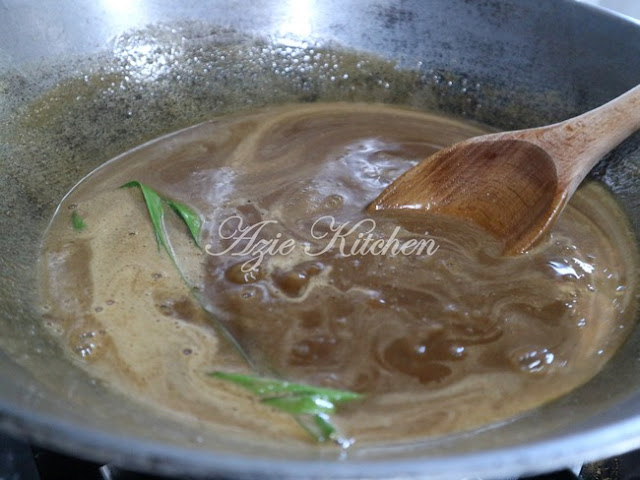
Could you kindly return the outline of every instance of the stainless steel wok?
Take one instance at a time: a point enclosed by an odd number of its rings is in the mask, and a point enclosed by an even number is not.
[[[337,451],[313,446],[283,447],[276,439],[269,445],[244,443],[204,428],[188,427],[153,415],[146,409],[113,393],[69,362],[44,328],[34,306],[38,244],[47,222],[64,193],[97,165],[130,147],[165,133],[222,113],[270,103],[334,100],[387,102],[440,111],[505,128],[539,125],[583,112],[640,83],[640,25],[573,1],[549,0],[401,0],[214,0],[210,1],[116,0],[0,0],[0,417],[0,428],[52,448],[134,469],[170,474],[295,477],[506,477],[561,468],[640,447],[640,331],[636,331],[602,373],[574,393],[518,419],[477,432],[422,443],[352,450],[343,459]],[[636,230],[640,228],[640,136],[636,134],[597,167],[594,176],[610,186],[628,212]]]

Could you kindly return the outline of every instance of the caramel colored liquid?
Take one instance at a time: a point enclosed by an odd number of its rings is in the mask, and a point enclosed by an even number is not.
[[[625,339],[634,321],[637,260],[635,240],[618,205],[602,187],[590,183],[579,190],[545,241],[525,255],[503,258],[496,242],[471,225],[449,219],[416,216],[403,218],[365,215],[364,207],[401,173],[443,146],[484,132],[478,127],[426,114],[389,107],[354,103],[282,107],[214,120],[162,138],[116,158],[85,179],[63,201],[45,239],[41,260],[44,319],[80,364],[117,389],[156,408],[158,412],[260,439],[275,433],[292,441],[308,441],[291,417],[271,410],[237,389],[205,375],[212,370],[247,371],[245,362],[211,324],[214,316],[261,370],[290,380],[364,392],[367,400],[341,409],[335,421],[361,444],[421,438],[476,428],[530,410],[576,388],[594,376]],[[169,216],[167,228],[180,271],[158,247],[139,189],[117,189],[130,180],[142,181],[164,195],[195,207],[205,220],[203,240],[212,256],[195,247],[181,221]],[[401,245],[426,239],[432,243],[420,253],[375,254],[362,247],[368,233],[372,242],[395,237]],[[243,271],[241,265],[258,257],[239,251],[261,241],[273,248],[252,271]],[[233,243],[239,221],[246,227],[270,221],[252,237]],[[324,251],[339,225],[356,226],[360,226]],[[72,209],[84,218],[89,228],[79,233],[69,226]],[[275,240],[292,243],[292,251],[277,251]]]

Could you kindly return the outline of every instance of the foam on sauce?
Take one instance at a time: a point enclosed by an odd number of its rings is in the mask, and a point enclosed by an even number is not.
[[[625,339],[634,320],[637,261],[636,243],[619,206],[601,186],[589,183],[580,188],[545,241],[524,256],[501,258],[499,245],[471,225],[442,218],[374,216],[376,238],[388,238],[399,225],[398,240],[431,238],[438,248],[432,255],[347,255],[335,249],[311,258],[302,247],[321,250],[326,243],[310,234],[318,218],[331,216],[341,224],[367,219],[363,208],[400,174],[441,147],[484,132],[479,127],[428,114],[380,105],[350,104],[292,105],[216,119],[148,143],[111,161],[83,180],[62,202],[45,239],[42,252],[42,302],[45,321],[79,363],[111,386],[157,409],[158,413],[203,422],[219,429],[266,439],[275,433],[291,442],[309,440],[290,416],[271,410],[237,388],[205,376],[211,370],[247,371],[244,361],[212,327],[211,314],[221,321],[264,372],[272,372],[290,380],[366,392],[365,402],[345,406],[334,418],[343,430],[362,444],[421,438],[476,428],[527,411],[570,391],[594,376]],[[239,268],[250,256],[208,255],[195,247],[181,221],[168,216],[168,230],[182,276],[163,250],[159,251],[140,191],[117,187],[135,178],[169,197],[195,207],[205,220],[204,243],[220,253],[233,241],[220,238],[219,226],[235,214],[247,225],[274,219],[255,239],[292,238],[297,246],[289,255],[266,255],[259,269],[247,274]],[[72,210],[84,217],[88,228],[78,233],[69,224]],[[314,227],[331,234],[326,220]],[[358,234],[345,238],[345,246],[352,246]]]

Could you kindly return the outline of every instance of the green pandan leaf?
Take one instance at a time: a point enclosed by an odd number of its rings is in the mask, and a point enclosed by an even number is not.
[[[353,392],[319,387],[280,380],[248,375],[219,372],[211,372],[209,376],[234,383],[256,394],[264,404],[293,415],[300,425],[319,442],[334,441],[343,448],[347,448],[352,444],[352,440],[341,435],[331,420],[330,414],[335,412],[339,404],[361,399],[363,395]]]
[[[354,439],[343,436],[332,422],[330,415],[323,413],[319,413],[310,416],[308,415],[299,415],[295,417],[298,422],[316,441],[321,442],[333,441],[341,447],[345,449],[350,447],[354,443]]]
[[[349,391],[326,388],[289,382],[283,380],[271,379],[249,375],[227,373],[221,372],[213,372],[208,375],[232,382],[241,386],[249,390],[258,395],[265,397],[271,397],[282,396],[286,394],[305,394],[315,396],[329,401],[335,403],[342,403],[364,398],[361,394]]]
[[[329,416],[327,414],[319,413],[314,415],[313,416],[313,423],[317,431],[309,430],[316,438],[323,442],[331,440],[337,441],[343,447],[348,447],[351,441],[341,438],[336,428],[331,421]]]
[[[200,247],[200,239],[203,223],[201,218],[194,209],[187,205],[171,199],[164,198],[149,186],[138,181],[131,181],[121,186],[121,188],[139,187],[143,195],[149,214],[151,218],[157,242],[159,247],[163,247],[173,259],[173,255],[166,234],[164,221],[165,209],[165,204],[175,211],[185,223],[196,244]]]
[[[274,397],[263,399],[262,403],[273,407],[277,409],[294,415],[307,414],[335,413],[336,407],[334,403],[322,397],[306,394],[300,395],[292,395],[280,397]]]
[[[165,249],[170,256],[173,256],[166,236],[164,225],[164,200],[153,189],[137,181],[132,181],[120,186],[123,188],[139,187],[143,195],[152,223],[159,249],[161,247]]]
[[[152,188],[138,181],[134,180],[124,184],[119,188],[128,188],[133,187],[140,188],[150,216],[159,249],[164,248],[173,262],[178,272],[187,285],[192,288],[195,297],[207,313],[217,331],[242,357],[252,369],[256,368],[251,358],[242,346],[226,327],[226,326],[202,305],[202,301],[194,288],[183,273],[167,236],[167,231],[165,225],[165,210],[168,205],[186,224],[197,246],[200,247],[200,239],[203,222],[201,218],[192,207],[177,201],[164,198]]]
[[[166,202],[183,220],[187,226],[196,244],[200,247],[200,241],[202,226],[203,225],[202,218],[190,207],[182,203],[172,200],[167,199]]]
[[[84,231],[87,227],[85,220],[76,212],[74,211],[71,216],[71,221],[73,229],[79,232]]]

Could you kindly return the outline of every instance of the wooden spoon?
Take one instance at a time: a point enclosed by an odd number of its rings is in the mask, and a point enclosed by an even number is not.
[[[602,106],[577,117],[549,126],[480,136],[455,144],[432,155],[399,177],[368,206],[368,212],[391,210],[415,210],[467,218],[504,242],[504,254],[517,254],[526,251],[548,231],[578,186],[592,168],[603,156],[640,127],[640,85]]]

